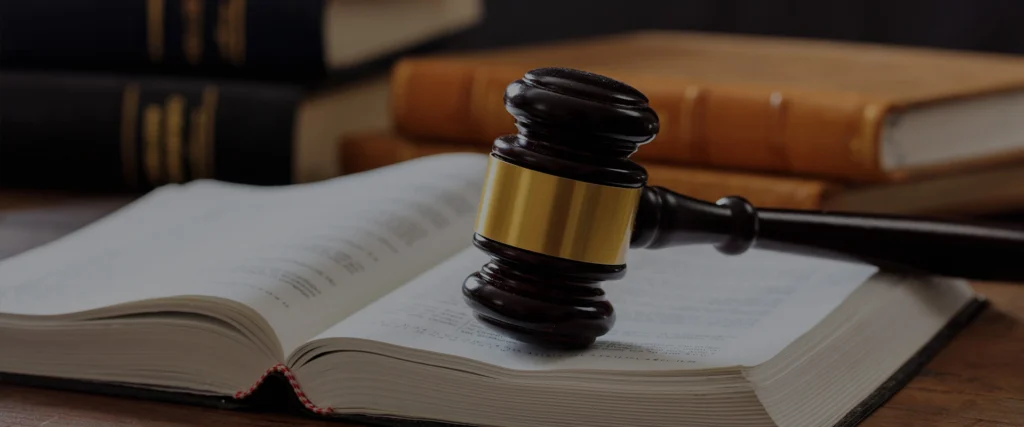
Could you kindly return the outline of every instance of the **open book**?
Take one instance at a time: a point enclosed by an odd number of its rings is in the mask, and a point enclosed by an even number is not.
[[[486,261],[486,255],[469,245],[486,164],[483,154],[443,154],[326,181],[283,187],[256,187],[207,181],[161,187],[126,207],[67,236],[0,262],[0,378],[111,386],[172,396],[208,396],[212,401],[243,402],[270,378],[286,378],[309,414],[399,423],[408,420],[484,425],[577,426],[628,425],[827,425],[856,423],[895,390],[983,300],[960,280],[894,276],[866,265],[759,251],[730,258],[704,246],[630,252],[627,279],[604,284],[619,316],[614,330],[583,351],[550,351],[514,342],[478,323],[461,299],[461,281]]]

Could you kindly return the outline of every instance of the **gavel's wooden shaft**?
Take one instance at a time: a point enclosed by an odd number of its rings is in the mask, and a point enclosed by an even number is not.
[[[883,268],[978,280],[1009,281],[1024,281],[1024,230],[967,223],[895,216],[764,209],[757,209],[741,198],[735,197],[726,198],[714,204],[690,198],[660,187],[646,187],[640,202],[630,247],[653,249],[695,243],[714,244],[722,253],[739,254],[752,247],[822,257],[860,260]]]

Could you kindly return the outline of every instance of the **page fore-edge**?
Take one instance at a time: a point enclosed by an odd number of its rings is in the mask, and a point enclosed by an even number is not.
[[[148,389],[132,385],[19,374],[0,373],[0,383],[111,396],[209,407],[231,410],[265,412],[286,412],[319,419],[327,418],[376,426],[397,427],[417,425],[434,427],[462,425],[443,421],[398,418],[372,415],[344,414],[333,414],[330,408],[321,408],[309,401],[288,368],[280,364],[272,367],[247,390],[241,390],[232,396],[217,396]],[[957,335],[990,305],[987,299],[980,295],[970,301],[935,335],[903,365],[871,394],[840,420],[834,427],[852,427],[863,421],[906,385]]]
[[[866,398],[845,415],[834,427],[854,427],[863,421],[909,383],[926,365],[980,314],[989,306],[989,300],[982,295],[978,295],[965,304],[963,308],[954,316],[920,349],[905,362],[899,369],[880,385]]]

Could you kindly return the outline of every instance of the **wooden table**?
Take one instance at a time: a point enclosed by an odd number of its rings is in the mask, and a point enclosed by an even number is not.
[[[957,426],[986,427],[1024,426],[1024,286],[992,283],[979,283],[974,286],[991,299],[991,306],[934,359],[923,370],[911,383],[865,421],[863,427]],[[243,413],[179,405],[5,385],[0,385],[0,426],[189,426],[200,425],[223,426],[338,426],[343,424],[275,414]],[[109,200],[82,202],[51,197],[5,197],[0,193],[0,250],[15,251],[55,238],[117,207],[118,202]],[[48,209],[38,212],[26,210],[40,206]]]

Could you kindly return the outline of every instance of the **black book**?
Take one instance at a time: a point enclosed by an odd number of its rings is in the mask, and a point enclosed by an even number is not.
[[[0,187],[142,192],[163,185],[201,179],[214,179],[245,184],[278,185],[319,180],[338,175],[337,139],[346,131],[387,125],[387,76],[366,78],[333,88],[315,91],[298,84],[212,79],[198,77],[2,70],[0,79]]]
[[[377,69],[398,54],[427,48],[436,42],[479,22],[484,8],[479,0],[355,1],[337,0],[55,0],[0,1],[0,67],[100,71],[114,70],[133,73],[191,74],[196,75],[304,82],[343,81]]]
[[[857,424],[908,381],[984,304],[984,299],[962,280],[896,274],[867,265],[758,251],[730,257],[703,246],[629,252],[627,278],[603,285],[618,313],[615,328],[587,350],[558,351],[517,343],[479,323],[461,298],[460,283],[489,258],[471,245],[473,224],[487,165],[484,154],[442,154],[319,182],[280,187],[255,186],[204,180],[162,186],[116,212],[66,236],[0,261],[0,379],[23,384],[244,409],[294,410],[298,415],[391,424],[417,423],[523,426],[717,425],[846,426]]]
[[[387,71],[396,57],[429,49],[431,45],[480,21],[483,12],[481,0],[442,0],[374,2],[335,0],[41,0],[28,2],[0,1],[0,187],[143,192],[162,185],[206,179],[257,185],[279,185],[320,180],[341,174],[337,140],[347,132],[389,126]]]

